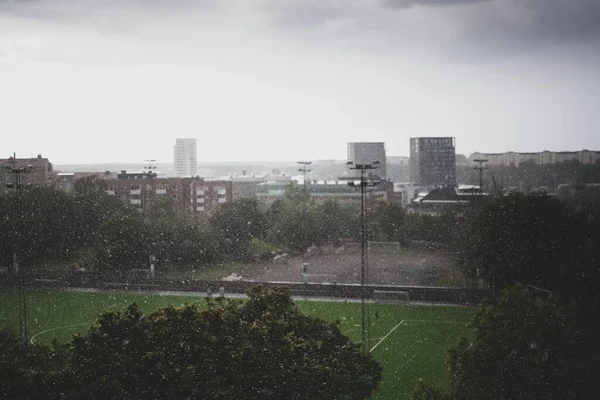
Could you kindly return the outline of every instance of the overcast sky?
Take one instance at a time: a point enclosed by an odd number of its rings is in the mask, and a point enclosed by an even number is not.
[[[175,137],[195,137],[198,141],[198,161],[345,159],[348,141],[385,141],[388,155],[408,155],[410,136],[455,136],[458,153],[484,152],[600,149],[600,0],[73,0],[0,0],[0,157],[45,155],[54,163],[141,162],[146,158],[172,163]]]

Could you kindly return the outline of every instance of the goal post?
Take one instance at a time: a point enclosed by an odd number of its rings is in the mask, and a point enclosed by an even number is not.
[[[140,279],[138,278],[149,279],[151,276],[151,270],[149,269],[144,269],[136,268],[134,269],[130,269],[130,276],[134,279]]]
[[[401,247],[400,242],[384,241],[367,241],[367,251],[375,253],[378,252],[396,252],[400,251]],[[362,247],[360,242],[348,242],[350,243],[345,243],[343,247],[344,251],[360,251],[361,247]]]
[[[375,251],[399,251],[400,249],[400,242],[395,242],[373,241],[369,241],[368,244],[368,250],[372,252]]]

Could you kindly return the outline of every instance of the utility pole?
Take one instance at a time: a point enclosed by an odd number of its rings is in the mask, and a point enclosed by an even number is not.
[[[367,294],[365,285],[368,284],[368,260],[367,249],[366,220],[365,193],[365,188],[370,185],[373,186],[378,182],[373,182],[366,179],[366,171],[379,168],[380,161],[375,161],[369,164],[356,164],[349,160],[347,164],[351,170],[360,170],[360,180],[359,182],[361,198],[361,216],[360,220],[361,228],[361,316],[362,340],[363,350],[368,353],[370,349],[370,340],[369,336],[370,318],[367,302],[366,300]],[[352,181],[347,184],[351,186],[356,186],[355,182]]]
[[[6,186],[15,190],[16,217],[17,221],[14,225],[13,248],[13,253],[12,257],[13,263],[13,271],[16,277],[18,298],[19,320],[19,331],[20,335],[24,340],[24,344],[28,343],[27,306],[27,294],[25,288],[25,270],[19,266],[19,257],[21,252],[20,248],[23,234],[23,216],[21,198],[23,185],[21,178],[21,174],[30,172],[32,166],[22,167],[18,167],[16,153],[13,153],[13,157],[10,160],[10,165],[6,167],[8,172],[13,173],[13,183]]]
[[[490,168],[486,165],[483,164],[488,162],[488,159],[475,159],[472,161],[479,164],[472,168],[479,171],[479,185],[480,191],[482,194],[483,190],[483,171],[488,169]]]

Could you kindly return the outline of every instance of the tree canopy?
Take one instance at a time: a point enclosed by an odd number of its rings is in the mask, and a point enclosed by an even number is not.
[[[4,393],[14,393],[13,398],[36,398],[27,394],[46,391],[45,398],[132,399],[164,398],[215,399],[363,399],[378,388],[382,371],[378,363],[341,333],[336,325],[302,314],[284,289],[263,290],[259,286],[249,291],[248,301],[210,300],[204,309],[191,305],[165,308],[145,316],[134,303],[125,312],[110,312],[102,315],[88,332],[74,337],[71,343],[53,350],[40,346],[32,347],[30,351],[5,332],[0,332],[0,369],[11,372],[11,381],[1,383]],[[31,370],[44,372],[32,377]]]
[[[563,203],[544,194],[527,194],[518,193],[498,198],[485,207],[477,216],[473,222],[469,238],[464,249],[464,258],[471,269],[479,268],[489,281],[496,286],[502,287],[519,282],[526,284],[538,285],[547,288],[555,288],[563,274],[563,269],[568,268],[567,259],[569,251],[571,227],[569,211]]]
[[[575,314],[556,297],[541,298],[519,285],[505,290],[496,305],[481,306],[473,321],[473,337],[464,338],[449,351],[449,366],[453,391],[445,392],[421,382],[415,394],[417,399],[491,399],[591,399],[596,397],[600,390],[597,377],[600,372],[600,357],[597,352],[597,340],[593,331],[578,319]]]
[[[534,193],[526,194],[516,193],[504,197],[500,197],[489,203],[482,211],[473,218],[471,229],[462,247],[461,258],[469,273],[475,276],[477,268],[484,278],[495,288],[499,289],[518,283],[540,287],[551,291],[576,303],[580,311],[589,319],[600,310],[600,271],[597,266],[600,261],[600,212],[591,213],[587,208],[584,212],[569,208],[567,204],[546,194]]]

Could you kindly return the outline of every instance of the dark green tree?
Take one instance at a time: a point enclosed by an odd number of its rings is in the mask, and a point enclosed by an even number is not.
[[[461,249],[462,262],[473,276],[478,268],[494,287],[500,288],[516,283],[538,286],[550,290],[556,295],[575,302],[584,319],[591,322],[599,320],[595,317],[600,310],[600,217],[593,206],[569,208],[568,204],[546,194],[524,194],[518,193],[494,199],[475,217]]]
[[[98,320],[98,324],[87,333],[74,338],[70,351],[69,376],[76,379],[69,397],[76,398],[82,395],[91,399],[203,398],[220,399],[363,399],[376,389],[381,378],[381,369],[371,356],[360,351],[359,347],[341,334],[337,326],[302,314],[297,308],[286,291],[279,289],[266,291],[257,288],[250,290],[248,301],[211,301],[208,308],[202,311],[192,304],[180,308],[168,307],[145,317],[134,304],[125,313],[107,313]]]
[[[173,197],[162,195],[164,196],[157,196],[152,199],[146,212],[146,217],[149,221],[156,222],[164,220],[171,221],[175,221],[182,218],[180,214],[177,209],[175,201]]]
[[[106,181],[94,175],[89,175],[76,180],[73,186],[73,192],[77,195],[85,196],[89,196],[93,198],[98,198],[105,194],[108,186]]]
[[[456,399],[592,399],[598,392],[599,355],[591,348],[593,335],[570,317],[569,311],[555,298],[541,299],[518,285],[506,290],[496,306],[487,306],[480,309],[473,322],[474,338],[462,339],[449,353],[449,363]]]
[[[505,289],[497,304],[481,306],[472,322],[473,336],[462,339],[450,349],[448,362],[453,390],[447,391],[420,381],[413,395],[414,400],[475,399],[505,400],[511,399],[595,399],[600,388],[597,377],[600,372],[600,356],[597,351],[597,340],[595,331],[579,318],[579,314],[556,297],[543,298],[519,285]]]
[[[248,258],[249,254],[249,243],[254,238],[263,238],[266,232],[266,223],[265,216],[259,208],[257,200],[250,198],[241,198],[230,203],[226,203],[219,207],[209,221],[212,228],[217,235],[220,241],[220,248],[222,253],[230,258],[237,260],[242,260]]]
[[[271,241],[286,247],[291,250],[297,252],[303,252],[309,247],[320,242],[317,208],[315,202],[310,199],[304,192],[302,186],[291,184],[286,188],[284,199],[273,204],[267,214],[270,224],[269,237]]]
[[[115,213],[111,215],[105,220],[100,228],[100,235],[101,241],[104,251],[104,259],[105,267],[109,269],[136,268],[147,265],[149,254],[155,251],[154,242],[150,227],[141,216],[127,210],[127,211]]]
[[[552,290],[560,289],[565,277],[573,267],[568,263],[571,246],[572,222],[570,213],[566,206],[556,199],[544,194],[535,193],[529,194],[516,193],[496,199],[484,208],[474,220],[471,229],[468,240],[465,241],[462,254],[464,262],[472,275],[478,267],[492,285],[500,288],[517,282],[539,286]]]
[[[351,238],[355,237],[359,229],[359,221],[357,211],[349,207],[345,207],[335,200],[328,200],[321,205],[317,206],[315,211],[316,217],[316,223],[318,231],[318,244],[331,244],[336,245],[340,244],[342,239]]]
[[[381,239],[385,241],[406,242],[407,234],[405,227],[406,214],[404,208],[398,204],[393,202],[380,202],[377,206],[375,213],[375,217],[381,233]]]
[[[0,221],[5,238],[0,245],[3,249],[2,256],[5,262],[10,262],[16,241],[18,244],[18,256],[20,264],[29,268],[43,261],[66,257],[75,249],[81,245],[81,239],[74,230],[74,216],[75,204],[72,198],[66,194],[52,188],[40,187],[34,187],[23,190],[18,200],[15,192],[5,195],[0,205]]]
[[[0,327],[0,397],[7,399],[59,399],[73,383],[67,370],[67,353],[65,348],[54,345],[50,347],[46,346],[26,345],[14,332]]]

